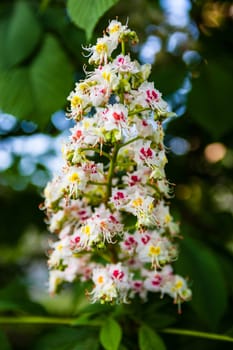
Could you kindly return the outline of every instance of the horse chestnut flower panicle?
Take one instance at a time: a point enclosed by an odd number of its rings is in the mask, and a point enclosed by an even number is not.
[[[93,287],[87,294],[92,302],[111,303],[127,303],[137,295],[145,301],[149,292],[153,292],[170,295],[178,305],[191,298],[191,292],[184,278],[173,273],[171,264],[177,257],[177,249],[176,240],[178,236],[179,227],[170,213],[168,200],[171,190],[165,171],[167,160],[163,139],[164,135],[162,121],[170,116],[167,104],[162,98],[162,94],[147,80],[151,70],[150,65],[140,65],[136,60],[132,60],[129,53],[125,54],[125,43],[137,43],[137,34],[117,20],[112,20],[103,37],[98,39],[96,45],[87,48],[90,64],[94,65],[93,70],[86,72],[86,79],[78,83],[68,97],[70,107],[67,115],[76,122],[66,143],[63,148],[64,165],[54,179],[48,183],[44,191],[47,220],[50,231],[56,234],[56,239],[51,245],[48,263],[50,272],[49,290],[53,295],[63,283],[79,279],[81,284],[86,281],[91,282]],[[120,45],[122,52],[114,57],[113,53]]]

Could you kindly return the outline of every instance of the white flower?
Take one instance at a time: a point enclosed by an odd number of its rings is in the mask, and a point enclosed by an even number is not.
[[[90,294],[93,302],[100,301],[103,303],[108,302],[112,302],[114,301],[118,303],[123,302],[127,303],[127,296],[130,286],[129,282],[131,278],[129,274],[127,269],[121,266],[121,264],[111,264],[113,265],[108,265],[104,268],[97,268],[93,270],[93,276],[92,278],[95,285],[93,289]]]
[[[155,231],[151,231],[153,232],[149,232],[143,233],[138,235],[137,239],[138,244],[136,249],[139,259],[144,262],[150,262],[153,267],[157,267],[159,268],[164,265],[172,261],[176,256],[176,249],[167,238],[161,237],[159,233]]]
[[[133,63],[131,60],[129,55],[123,55],[121,54],[117,56],[113,62],[112,65],[115,69],[117,71],[121,73],[129,73],[134,74],[139,72],[139,68],[135,61]]]
[[[149,108],[153,110],[158,110],[161,112],[166,112],[167,110],[167,103],[162,99],[161,94],[158,90],[154,88],[154,83],[149,82],[145,81],[147,82],[143,82],[139,87],[138,90],[134,92],[134,105],[138,105],[145,108]]]
[[[110,37],[105,35],[103,38],[98,38],[97,41],[96,45],[84,49],[90,52],[90,53],[89,63],[92,64],[93,63],[97,65],[98,64],[102,65],[107,63],[109,58],[114,50],[115,50],[118,44],[118,42]]]
[[[173,298],[174,298],[174,302],[179,304],[180,302],[190,300],[192,295],[192,293],[190,289],[189,289],[187,285],[187,281],[182,277],[178,275],[173,275],[164,283],[161,289],[163,294],[164,293],[165,293],[169,295]]]

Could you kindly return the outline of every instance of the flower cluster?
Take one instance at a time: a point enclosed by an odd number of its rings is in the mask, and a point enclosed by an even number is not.
[[[164,169],[167,161],[163,140],[164,136],[162,121],[170,115],[167,104],[152,82],[147,81],[151,68],[148,64],[141,65],[125,53],[125,43],[137,43],[137,34],[116,20],[112,20],[103,37],[98,39],[96,45],[87,48],[89,56],[89,63],[94,65],[93,70],[86,72],[86,79],[78,83],[68,97],[70,104],[68,116],[76,122],[67,141],[63,146],[64,165],[60,172],[45,188],[45,205],[50,232],[57,234],[57,240],[51,243],[48,263],[50,271],[49,290],[54,294],[63,282],[71,282],[77,279],[91,282],[93,287],[87,294],[93,302],[126,303],[137,295],[145,301],[149,292],[157,292],[171,296],[178,304],[191,298],[191,292],[184,278],[173,273],[171,264],[177,257],[176,240],[180,229],[170,213],[169,202],[171,186],[166,178]],[[111,55],[116,50],[116,56]]]

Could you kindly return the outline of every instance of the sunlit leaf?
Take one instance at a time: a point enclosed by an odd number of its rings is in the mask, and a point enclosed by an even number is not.
[[[199,242],[193,239],[186,237],[181,243],[181,249],[179,258],[176,263],[177,271],[183,275],[189,277],[193,294],[191,305],[198,314],[202,321],[206,322],[209,326],[214,327],[218,324],[227,306],[227,297],[224,277],[217,260],[214,254],[209,249]]]
[[[13,13],[8,23],[7,37],[5,41],[6,42],[5,49],[5,54],[7,57],[9,65],[14,65],[19,63],[30,55],[37,44],[41,34],[41,28],[35,14],[32,10],[28,2],[24,1],[16,1],[14,8]]]
[[[34,101],[34,105],[37,108],[36,113],[40,120],[48,120],[48,116],[63,106],[65,103],[67,95],[72,87],[73,80],[72,67],[67,57],[54,37],[48,35],[46,39],[43,47],[40,53],[33,63],[30,69],[30,77],[33,91]]]
[[[112,318],[108,318],[104,324],[101,329],[100,336],[100,341],[105,350],[117,350],[121,341],[122,335],[122,330],[119,324]]]
[[[145,325],[144,325],[140,327],[139,332],[139,344],[140,350],[150,350],[154,349],[159,350],[166,350],[166,347],[161,337],[154,331],[149,327]]]
[[[5,112],[10,113],[21,119],[27,119],[35,122],[42,127],[48,123],[50,118],[51,114],[64,106],[66,101],[67,96],[72,87],[73,77],[72,66],[56,39],[49,34],[45,39],[43,47],[38,55],[29,67],[25,68],[16,68],[5,71],[0,71],[0,108]]]
[[[110,8],[120,0],[84,0],[86,1],[80,0],[68,0],[67,9],[72,21],[79,27],[85,30],[88,41],[90,39],[95,26],[102,15]]]

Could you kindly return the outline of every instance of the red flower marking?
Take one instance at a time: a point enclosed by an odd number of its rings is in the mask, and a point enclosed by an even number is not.
[[[131,181],[129,183],[130,186],[132,186],[141,181],[141,179],[136,175],[132,175],[130,179]]]
[[[124,272],[118,270],[114,270],[112,274],[113,277],[120,280],[124,277]]]
[[[124,242],[126,246],[130,246],[129,247],[132,245],[136,245],[137,243],[133,237],[131,236],[129,237],[128,238],[125,242]]]
[[[155,276],[151,283],[153,284],[151,285],[157,286],[161,284],[162,278],[160,275],[155,275]]]
[[[121,121],[119,120],[125,121],[125,118],[123,113],[121,112],[120,114],[115,112],[113,114],[113,118],[117,121]]]
[[[142,282],[138,281],[136,281],[135,283],[134,281],[134,286],[136,289],[140,289],[142,286]]]
[[[82,135],[82,131],[81,130],[77,130],[73,136],[71,137],[75,140],[78,140]]]
[[[146,92],[147,98],[147,102],[149,102],[153,100],[157,102],[159,98],[159,96],[155,90],[147,90]]]
[[[142,243],[146,245],[149,241],[150,240],[150,236],[148,235],[144,235],[141,239]]]
[[[119,221],[112,215],[110,215],[109,218],[111,222],[115,223],[119,223]]]
[[[114,195],[114,200],[118,200],[126,198],[125,197],[124,193],[120,192],[117,192],[115,196]]]
[[[77,236],[77,238],[76,236],[74,240],[77,245],[80,241],[80,236]]]
[[[119,58],[118,59],[118,63],[123,64],[124,63],[124,59],[125,58],[121,57]]]
[[[144,147],[140,149],[140,152],[142,156],[143,154],[143,158],[141,155],[141,158],[142,160],[146,158],[152,158],[153,154],[152,150],[150,149],[152,148],[149,148],[145,149]]]

